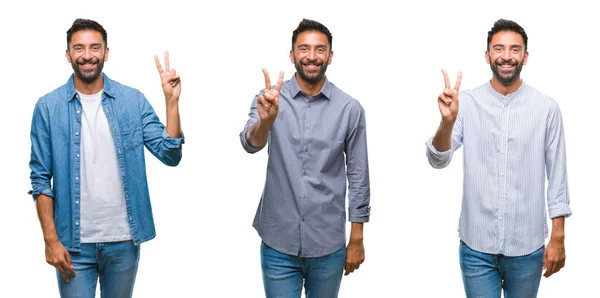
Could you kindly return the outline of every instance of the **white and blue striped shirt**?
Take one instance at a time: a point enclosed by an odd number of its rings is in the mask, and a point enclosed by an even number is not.
[[[489,82],[474,89],[459,92],[460,103],[458,116],[453,128],[451,150],[439,152],[432,144],[432,137],[427,143],[427,157],[433,168],[444,168],[450,163],[454,151],[464,146],[464,179],[462,209],[459,224],[459,236],[469,247],[480,252],[510,256],[520,256],[529,254],[543,246],[548,233],[544,188],[547,176],[548,181],[547,196],[548,215],[552,218],[570,215],[566,163],[565,140],[560,109],[556,102],[523,82],[518,91],[505,96],[495,91]]]

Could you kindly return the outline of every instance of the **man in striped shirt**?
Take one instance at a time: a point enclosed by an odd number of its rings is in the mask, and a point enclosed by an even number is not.
[[[464,186],[459,228],[460,245],[459,252],[462,275],[467,297],[500,297],[503,289],[505,297],[536,297],[542,273],[546,278],[559,271],[565,265],[564,228],[564,218],[571,215],[567,182],[565,140],[560,109],[555,101],[526,84],[520,77],[520,71],[527,62],[527,36],[523,28],[515,22],[502,19],[497,21],[488,33],[486,59],[493,73],[492,79],[483,85],[470,90],[459,92],[462,75],[459,71],[455,87],[451,86],[447,73],[444,69],[445,88],[438,98],[439,109],[442,116],[441,124],[434,137],[427,142],[427,157],[433,168],[444,168],[451,162],[453,152],[464,146]],[[552,221],[551,240],[544,246],[548,233],[545,196],[544,191],[546,176],[548,180],[547,197],[547,212]]]

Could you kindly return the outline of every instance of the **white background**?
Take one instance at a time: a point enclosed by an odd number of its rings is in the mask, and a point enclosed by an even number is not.
[[[251,225],[264,183],[267,155],[266,149],[252,156],[242,149],[238,136],[245,123],[253,96],[265,85],[260,68],[265,67],[275,76],[282,69],[287,80],[295,71],[288,58],[292,32],[303,17],[318,20],[332,31],[334,56],[327,73],[328,79],[361,102],[367,115],[372,197],[371,222],[365,225],[366,260],[359,270],[343,279],[339,297],[464,297],[459,267],[457,230],[462,186],[462,150],[457,153],[454,163],[444,170],[434,170],[427,164],[424,143],[436,130],[439,120],[436,98],[443,88],[442,66],[450,72],[452,82],[459,70],[463,70],[463,90],[475,87],[489,80],[492,74],[484,59],[487,32],[499,17],[518,21],[529,35],[529,62],[523,69],[522,78],[533,87],[555,98],[562,109],[566,134],[571,205],[574,215],[566,221],[566,267],[553,277],[542,280],[539,297],[598,297],[598,212],[600,205],[597,187],[600,162],[598,158],[599,58],[597,11],[586,1],[537,2],[519,1],[413,1],[409,3],[379,0],[332,3],[328,1],[156,1],[14,1],[3,5],[0,16],[2,70],[0,74],[2,143],[0,229],[2,277],[0,281],[0,297],[59,297],[54,269],[45,263],[44,244],[33,201],[26,193],[30,188],[28,163],[30,150],[29,129],[36,99],[65,83],[72,71],[64,56],[67,30],[77,16],[99,21],[108,32],[109,59],[104,70],[112,79],[142,90],[164,122],[164,100],[152,56],[170,50],[171,64],[182,77],[181,116],[186,139],[181,165],[169,169],[147,154],[148,176],[158,238],[143,244],[134,297],[263,297],[258,236]]]

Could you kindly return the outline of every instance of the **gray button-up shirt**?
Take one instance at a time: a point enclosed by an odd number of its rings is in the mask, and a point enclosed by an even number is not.
[[[268,161],[266,183],[253,224],[265,244],[282,253],[307,257],[318,257],[330,254],[345,246],[346,239],[345,226],[346,214],[345,209],[346,179],[348,179],[348,213],[350,222],[368,222],[370,213],[370,193],[365,120],[364,110],[358,101],[343,92],[327,80],[318,94],[311,97],[301,90],[295,76],[283,83],[280,94],[278,115],[270,130],[268,138]],[[257,98],[262,92],[253,99],[246,127],[240,134],[241,143],[247,152],[253,153],[263,149],[253,147],[247,143],[245,136],[248,129],[258,121]]]
[[[459,237],[470,247],[480,252],[513,256],[527,255],[544,245],[544,240],[548,233],[544,187],[547,178],[547,210],[550,218],[571,215],[567,178],[565,140],[560,109],[556,102],[523,82],[518,90],[505,96],[495,91],[489,82],[479,87],[460,93],[460,107],[458,116],[453,128],[451,149],[440,153],[432,144],[432,138],[427,143],[427,157],[434,168],[445,168],[451,161],[453,152],[464,146],[464,185],[462,207],[459,226]]]

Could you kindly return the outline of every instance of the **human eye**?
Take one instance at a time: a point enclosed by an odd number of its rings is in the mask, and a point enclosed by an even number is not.
[[[74,45],[73,50],[77,52],[81,52],[83,49],[83,47],[81,46],[75,46]]]

